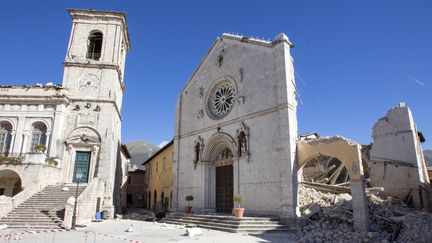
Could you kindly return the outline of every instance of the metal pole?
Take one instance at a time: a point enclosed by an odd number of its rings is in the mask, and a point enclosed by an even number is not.
[[[80,178],[75,178],[77,179],[77,183],[75,199],[73,214],[72,218],[72,222],[71,229],[74,230],[76,229],[76,217],[77,203],[78,191]]]

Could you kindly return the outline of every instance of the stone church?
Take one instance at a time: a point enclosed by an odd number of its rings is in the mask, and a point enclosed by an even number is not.
[[[51,83],[28,86],[0,86],[0,151],[1,155],[0,170],[0,193],[9,196],[20,196],[21,201],[38,192],[48,185],[75,183],[77,174],[81,176],[80,181],[92,192],[84,195],[101,195],[96,200],[88,198],[96,203],[99,211],[106,211],[109,216],[114,216],[115,207],[121,207],[123,202],[120,190],[126,179],[126,165],[120,140],[122,119],[121,112],[123,94],[125,89],[124,72],[126,55],[130,48],[130,42],[125,13],[69,9],[69,13],[72,18],[72,28],[64,62],[64,74],[62,84],[56,85]],[[2,207],[1,213],[5,214],[6,207]],[[94,218],[94,212],[89,212],[90,217]],[[98,186],[94,185],[97,178]]]
[[[290,53],[292,45],[285,34],[278,35],[273,42],[230,34],[223,34],[212,45],[194,73],[181,92],[176,105],[174,159],[173,165],[174,181],[173,211],[183,211],[187,203],[184,198],[191,194],[194,198],[192,204],[194,212],[209,213],[230,213],[233,207],[233,195],[242,194],[247,198],[241,205],[246,208],[246,215],[280,215],[287,219],[295,218],[296,214],[297,196],[295,155],[297,132],[296,103],[296,89],[294,77],[293,59]]]

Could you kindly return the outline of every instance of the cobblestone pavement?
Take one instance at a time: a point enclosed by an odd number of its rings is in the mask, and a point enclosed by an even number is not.
[[[119,242],[141,243],[186,242],[193,242],[224,243],[222,242],[235,243],[264,242],[295,242],[294,237],[295,233],[271,233],[260,235],[253,235],[229,233],[211,230],[202,229],[203,235],[191,238],[185,235],[185,229],[175,225],[129,220],[123,220],[117,221],[108,220],[103,222],[87,224],[87,227],[79,228],[75,231],[57,230],[11,230],[13,229],[0,230],[0,243],[47,243],[51,242],[60,243],[78,243],[83,242],[88,243],[99,242],[110,243]],[[132,225],[133,232],[125,232]]]

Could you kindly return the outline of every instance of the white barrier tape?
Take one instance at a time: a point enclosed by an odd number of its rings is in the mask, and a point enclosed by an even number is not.
[[[129,242],[134,243],[144,243],[143,241],[135,240],[128,239],[114,236],[102,233],[96,233],[99,235],[106,236],[104,237],[109,237],[115,239]]]

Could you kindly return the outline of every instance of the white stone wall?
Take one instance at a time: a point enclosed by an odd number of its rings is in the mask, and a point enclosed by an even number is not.
[[[179,98],[176,111],[174,175],[174,199],[173,207],[181,211],[186,204],[185,195],[193,195],[195,198],[192,204],[196,210],[214,208],[214,185],[207,187],[214,178],[214,170],[205,173],[204,163],[199,163],[194,169],[194,143],[199,135],[206,146],[212,136],[218,133],[228,134],[236,144],[236,131],[240,128],[242,123],[249,128],[249,155],[234,159],[234,194],[242,193],[248,199],[242,203],[248,213],[273,214],[282,214],[288,217],[295,217],[296,191],[293,187],[293,173],[295,145],[297,134],[296,107],[292,59],[289,52],[290,46],[289,41],[250,43],[241,42],[235,37],[225,35],[218,38],[185,87]],[[231,112],[223,119],[213,120],[206,113],[206,104],[208,93],[212,86],[226,75],[232,78],[237,86],[237,99]],[[224,57],[220,65],[220,56]]]
[[[402,199],[406,199],[410,193],[415,206],[425,206],[427,203],[426,194],[430,184],[428,180],[426,167],[420,142],[418,137],[417,130],[411,111],[403,102],[400,105],[389,110],[384,118],[382,118],[374,125],[372,134],[373,142],[370,153],[371,167],[371,184],[378,187],[382,186],[386,192]],[[423,190],[419,189],[421,187],[425,188]]]

